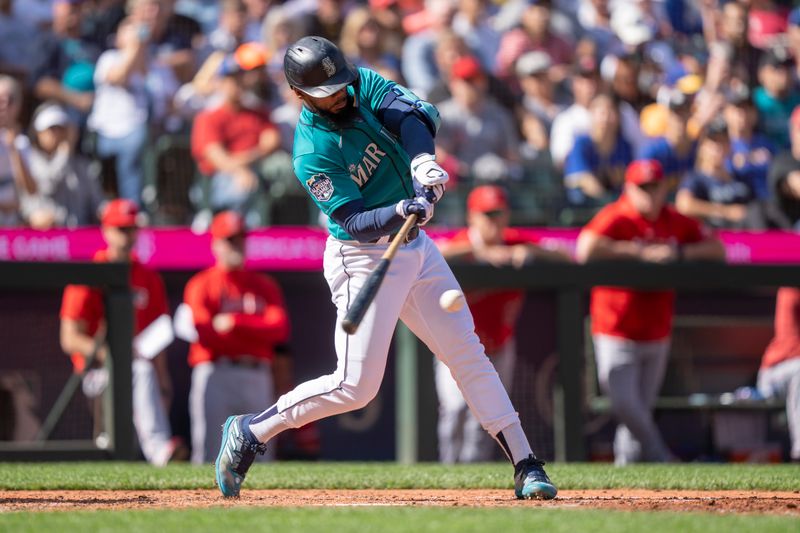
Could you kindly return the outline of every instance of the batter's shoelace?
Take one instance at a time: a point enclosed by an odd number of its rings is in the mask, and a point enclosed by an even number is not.
[[[532,456],[519,462],[517,466],[515,476],[515,480],[520,488],[523,483],[527,480],[550,484],[552,483],[543,468],[546,462]]]
[[[244,478],[247,472],[254,461],[257,453],[263,455],[266,450],[266,444],[260,443],[251,443],[247,441],[243,434],[240,434],[235,437],[239,442],[237,447],[233,452],[238,459],[232,467],[232,471]]]

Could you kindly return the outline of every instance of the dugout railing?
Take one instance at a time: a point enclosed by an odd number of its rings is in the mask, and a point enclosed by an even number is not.
[[[536,263],[521,269],[488,267],[484,265],[452,264],[453,270],[464,288],[519,288],[553,294],[556,302],[556,331],[559,359],[553,395],[554,425],[554,455],[557,460],[578,461],[587,459],[585,430],[588,410],[583,370],[585,366],[584,335],[587,295],[591,287],[599,285],[626,286],[646,289],[665,288],[699,292],[745,292],[761,287],[800,286],[800,268],[793,265],[731,265],[712,263],[686,263],[670,265],[653,265],[623,262],[608,262],[589,265]],[[104,287],[109,323],[108,340],[114,362],[110,391],[112,402],[110,445],[105,449],[98,449],[92,441],[0,443],[0,460],[73,459],[133,459],[137,455],[131,417],[131,369],[132,309],[127,266],[117,264],[40,263],[0,262],[0,285],[4,291],[27,289],[35,291],[61,289],[69,282]],[[431,392],[420,389],[418,366],[426,363],[419,355],[421,348],[409,331],[400,326],[396,340],[396,458],[402,462],[413,462],[419,459],[419,412],[431,408],[420,404],[420,396]],[[323,290],[319,272],[276,273],[280,283]],[[175,278],[185,283],[186,273]]]
[[[95,460],[104,459],[133,460],[137,456],[132,419],[131,367],[133,324],[133,309],[129,281],[129,265],[119,263],[0,262],[0,291],[17,291],[22,290],[37,291],[60,290],[69,284],[82,284],[103,289],[107,325],[106,339],[110,354],[110,374],[109,385],[105,392],[107,409],[104,417],[109,441],[106,446],[98,446],[95,440],[52,440],[46,439],[21,442],[10,442],[0,441],[0,461],[73,460]],[[45,406],[45,410],[57,415],[58,404]],[[59,399],[68,403],[71,399],[71,394],[62,394]],[[30,331],[32,335],[52,335],[50,331],[44,332]],[[54,425],[58,423],[57,416],[53,420]]]
[[[463,288],[520,288],[525,290],[551,292],[555,294],[557,310],[557,341],[559,360],[553,395],[555,459],[561,461],[583,461],[587,459],[586,438],[584,433],[587,411],[587,399],[583,381],[585,364],[584,339],[587,293],[593,286],[620,286],[644,289],[676,289],[682,291],[745,291],[756,288],[776,288],[782,286],[800,286],[800,267],[793,265],[731,265],[722,263],[694,262],[663,265],[619,261],[593,263],[589,265],[539,263],[521,269],[489,267],[482,265],[452,263],[452,268]],[[418,456],[417,412],[417,356],[420,346],[406,329],[401,327],[397,339],[398,412],[397,421],[397,457],[400,462],[415,462]]]

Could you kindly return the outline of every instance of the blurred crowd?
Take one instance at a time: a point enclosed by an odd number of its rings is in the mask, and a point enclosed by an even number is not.
[[[679,211],[715,227],[733,229],[800,228],[800,17],[791,0],[181,0],[0,0],[0,225],[45,228],[96,224],[98,210],[106,200],[119,196],[140,205],[156,224],[189,224],[205,230],[214,213],[230,208],[244,214],[248,225],[312,223],[314,218],[304,191],[292,174],[290,153],[301,104],[286,86],[282,69],[284,49],[302,35],[317,34],[336,41],[354,64],[372,69],[407,86],[439,107],[444,123],[437,137],[437,159],[452,177],[434,224],[463,225],[466,194],[477,185],[496,184],[508,190],[514,224],[581,225],[621,194],[626,166],[636,159],[660,160]]]

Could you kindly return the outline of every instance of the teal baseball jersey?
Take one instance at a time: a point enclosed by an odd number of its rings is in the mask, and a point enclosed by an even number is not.
[[[397,84],[368,69],[359,68],[360,80],[358,99],[358,116],[349,124],[341,128],[329,120],[312,112],[304,106],[296,129],[293,148],[293,165],[296,176],[328,219],[328,231],[337,239],[354,240],[347,232],[329,216],[336,209],[354,200],[363,199],[366,210],[385,207],[414,196],[409,157],[397,137],[385,128],[376,116],[378,107],[387,95]],[[349,86],[347,91],[354,96],[354,86]],[[413,94],[402,88],[404,93],[415,99]]]

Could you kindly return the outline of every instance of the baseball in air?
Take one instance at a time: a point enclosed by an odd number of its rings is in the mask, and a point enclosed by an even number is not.
[[[442,293],[439,300],[440,307],[445,311],[451,313],[459,311],[464,306],[465,302],[464,294],[460,290],[452,289]]]

